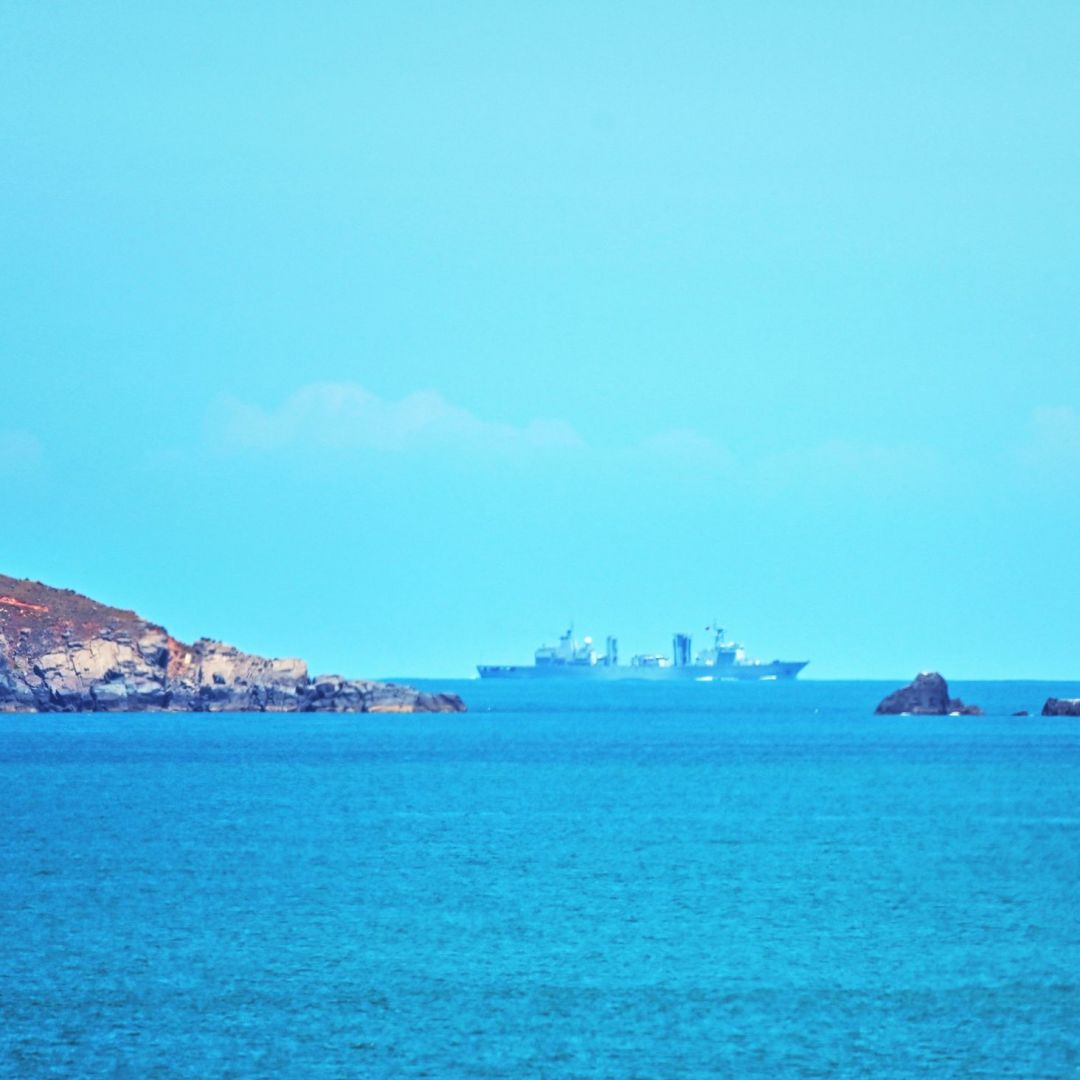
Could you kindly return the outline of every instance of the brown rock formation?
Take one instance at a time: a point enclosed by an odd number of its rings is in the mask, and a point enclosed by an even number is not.
[[[1043,707],[1042,716],[1080,716],[1080,699],[1061,699],[1049,697]]]
[[[894,692],[881,701],[875,710],[876,714],[946,715],[951,714],[982,715],[982,710],[977,706],[966,706],[960,699],[950,698],[946,680],[937,672],[919,673],[909,685]]]
[[[0,711],[298,711],[391,712],[464,711],[465,706],[457,695],[422,693],[410,687],[327,675],[311,678],[302,659],[266,659],[205,638],[188,646],[131,612],[105,606],[74,592],[0,575]]]

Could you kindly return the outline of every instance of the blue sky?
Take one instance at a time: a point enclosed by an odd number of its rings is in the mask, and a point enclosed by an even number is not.
[[[723,620],[755,655],[811,660],[808,677],[900,677],[931,666],[953,677],[1077,677],[1080,501],[1080,68],[1080,10],[1074,4],[135,4],[6,5],[0,12],[0,251],[1,466],[7,495],[0,568],[134,607],[182,636],[210,635],[350,674],[468,675],[474,663],[522,660],[572,618],[581,632],[618,633],[625,653],[666,647],[672,631]]]

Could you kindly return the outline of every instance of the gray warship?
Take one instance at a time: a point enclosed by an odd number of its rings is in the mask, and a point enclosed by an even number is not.
[[[593,647],[593,638],[585,636],[580,643],[574,638],[572,626],[561,636],[557,645],[544,645],[536,650],[533,665],[477,665],[480,678],[512,679],[657,680],[793,680],[810,661],[759,660],[748,657],[740,644],[726,639],[724,628],[710,626],[705,629],[713,634],[712,644],[693,655],[691,634],[674,633],[672,657],[656,654],[639,654],[632,657],[629,664],[619,663],[617,638],[609,636],[602,654]]]

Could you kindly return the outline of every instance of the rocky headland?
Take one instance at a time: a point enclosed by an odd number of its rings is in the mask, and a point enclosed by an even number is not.
[[[310,676],[305,662],[298,659],[268,659],[204,637],[189,645],[172,637],[164,628],[127,611],[109,607],[74,592],[0,575],[0,711],[81,711],[463,712],[466,706],[456,694],[422,692],[407,686],[328,675]]]
[[[943,676],[935,672],[919,673],[910,684],[891,693],[878,704],[875,713],[881,715],[911,714],[916,715],[982,715],[982,711],[978,706],[966,705],[959,699],[950,697],[947,683]]]

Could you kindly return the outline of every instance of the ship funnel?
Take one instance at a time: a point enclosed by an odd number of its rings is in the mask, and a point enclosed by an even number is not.
[[[618,646],[617,639],[613,636],[608,636],[606,640],[606,651],[604,661],[605,666],[618,666]]]
[[[683,633],[675,633],[673,640],[673,663],[675,667],[688,667],[691,663],[691,636]]]

